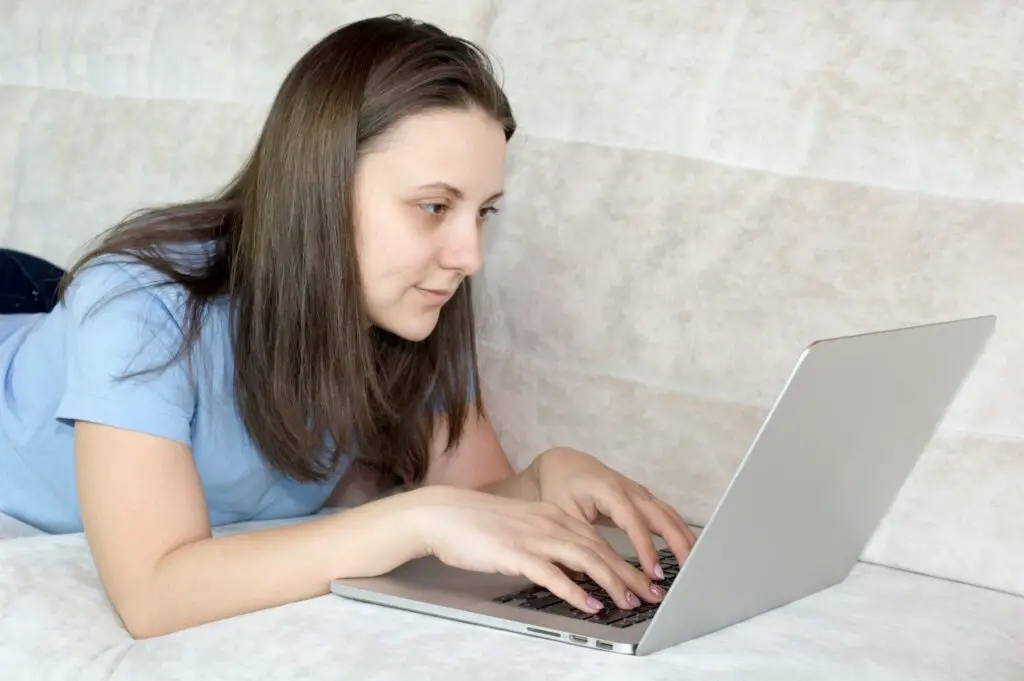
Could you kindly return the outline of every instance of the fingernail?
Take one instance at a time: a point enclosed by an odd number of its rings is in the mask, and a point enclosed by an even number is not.
[[[600,610],[603,608],[603,604],[592,596],[588,596],[586,601],[588,608],[595,612]]]
[[[664,590],[660,587],[656,585],[652,584],[650,588],[651,592],[655,597],[660,599],[664,594]]]
[[[625,596],[627,604],[631,607],[638,607],[640,604],[639,598],[630,591],[627,591]]]
[[[660,564],[656,564],[654,568],[654,572],[657,579],[662,580],[665,576],[663,570]]]

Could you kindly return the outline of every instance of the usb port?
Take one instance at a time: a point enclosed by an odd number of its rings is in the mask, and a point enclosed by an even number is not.
[[[582,636],[576,635],[570,635],[570,640],[574,642],[579,643],[585,644],[588,642],[588,638]]]
[[[600,641],[596,641],[596,647],[600,649],[607,650],[613,650],[613,645],[610,643],[598,640]]]

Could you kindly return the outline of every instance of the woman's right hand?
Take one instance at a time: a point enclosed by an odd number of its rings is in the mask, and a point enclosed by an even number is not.
[[[582,611],[597,613],[602,605],[568,577],[562,567],[585,574],[604,589],[620,608],[633,609],[642,603],[637,597],[652,603],[661,602],[665,591],[654,584],[640,571],[625,561],[600,535],[595,527],[572,516],[554,504],[507,498],[472,490],[451,487],[433,486],[418,490],[421,500],[414,515],[425,545],[423,553],[434,556],[449,566],[476,572],[521,576],[543,587]]]

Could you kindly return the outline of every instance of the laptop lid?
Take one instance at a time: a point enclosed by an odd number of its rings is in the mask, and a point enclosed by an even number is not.
[[[993,332],[994,315],[818,341],[805,350],[668,595],[645,632],[637,651],[642,655],[723,628],[836,584],[847,576],[919,458]]]

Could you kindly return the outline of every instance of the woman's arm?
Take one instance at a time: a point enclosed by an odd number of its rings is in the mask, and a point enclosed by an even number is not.
[[[494,428],[489,420],[479,417],[477,410],[471,405],[459,444],[454,448],[447,450],[447,421],[439,416],[430,449],[430,462],[423,486],[442,485],[465,489],[477,489],[490,492],[493,486],[514,478],[514,471],[500,443]],[[343,476],[326,502],[325,506],[351,507],[400,491],[400,489],[386,490],[377,489],[369,475],[357,470],[350,470]]]
[[[204,495],[188,447],[157,437],[80,421],[76,426],[76,461],[79,495],[85,529],[105,590],[129,632],[138,639],[156,636],[216,620],[325,594],[332,578],[379,575],[427,552],[408,521],[416,500],[414,493],[388,497],[342,513],[299,524],[249,533],[212,538]]]
[[[482,489],[513,477],[514,471],[501,445],[493,424],[471,405],[459,444],[450,450],[446,450],[448,434],[446,423],[442,418],[435,432],[431,448],[431,461],[424,485],[444,485],[472,489]]]

